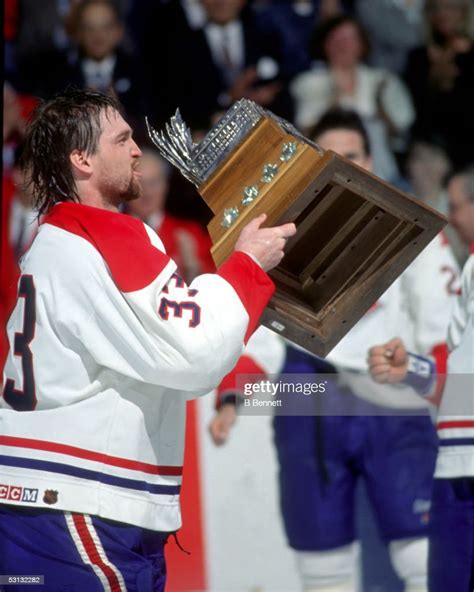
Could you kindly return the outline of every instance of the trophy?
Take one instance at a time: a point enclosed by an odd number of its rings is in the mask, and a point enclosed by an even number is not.
[[[276,285],[276,290],[261,319],[264,325],[293,342],[322,357],[328,353],[446,224],[446,220],[442,215],[332,151],[325,151],[305,137],[288,122],[248,100],[243,99],[235,103],[198,144],[193,143],[190,131],[183,121],[178,110],[161,132],[154,130],[147,121],[149,135],[163,157],[177,167],[185,177],[193,183],[214,214],[208,229],[213,244],[211,252],[216,265],[220,265],[231,253],[243,226],[262,213],[266,213],[268,227],[294,221],[297,234],[288,240],[282,262],[269,273]]]

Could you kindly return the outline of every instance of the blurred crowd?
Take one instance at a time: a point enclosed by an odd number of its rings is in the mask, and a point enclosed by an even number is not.
[[[117,95],[141,147],[151,149],[145,126],[146,115],[157,129],[178,109],[198,140],[234,101],[245,96],[291,121],[308,136],[326,111],[336,107],[354,110],[361,116],[370,138],[376,173],[446,214],[445,176],[474,159],[474,58],[473,5],[471,0],[46,0],[5,0],[4,30],[5,50],[3,177],[4,236],[8,237],[11,266],[28,245],[37,222],[31,212],[29,192],[22,184],[25,173],[17,166],[25,122],[37,103],[68,86],[88,87]],[[171,255],[181,262],[186,279],[213,266],[205,254],[210,246],[204,228],[211,214],[192,186],[154,156],[155,174],[163,180],[149,180],[146,193],[159,194],[151,206],[138,206],[130,213],[153,222],[154,227],[170,235]],[[462,264],[466,252],[448,229],[454,251]],[[146,160],[153,169],[151,153]]]

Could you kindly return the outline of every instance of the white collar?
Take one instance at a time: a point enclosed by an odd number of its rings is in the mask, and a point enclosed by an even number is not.
[[[217,65],[221,66],[225,65],[225,59],[223,55],[223,46],[224,38],[227,43],[227,48],[230,57],[235,68],[239,69],[244,65],[245,55],[243,30],[241,20],[235,20],[222,25],[210,22],[206,26],[204,30],[212,55],[214,61]]]
[[[104,76],[111,76],[116,63],[116,55],[112,55],[98,61],[88,58],[82,59],[82,67],[84,72],[86,76],[90,75],[94,75],[98,73]]]

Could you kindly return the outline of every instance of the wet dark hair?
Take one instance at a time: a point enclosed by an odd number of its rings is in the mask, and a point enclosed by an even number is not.
[[[317,142],[318,138],[328,131],[340,130],[349,131],[353,131],[359,134],[362,139],[364,151],[367,156],[371,155],[370,143],[366,129],[361,118],[355,111],[338,108],[328,110],[311,130],[307,136]]]
[[[48,212],[55,203],[62,201],[79,201],[75,182],[69,157],[72,151],[79,150],[91,155],[96,153],[100,136],[102,131],[100,117],[102,112],[110,109],[121,112],[121,106],[114,98],[94,91],[69,88],[51,99],[40,104],[30,119],[23,144],[21,163],[23,170],[28,171],[28,184],[32,185],[33,205],[40,215]]]
[[[370,50],[370,41],[367,33],[359,21],[352,17],[347,15],[339,15],[326,20],[320,25],[315,28],[310,39],[310,55],[313,60],[317,59],[327,61],[327,57],[325,53],[324,46],[329,35],[338,28],[346,24],[352,24],[356,29],[361,40],[362,48],[361,61],[367,60]]]

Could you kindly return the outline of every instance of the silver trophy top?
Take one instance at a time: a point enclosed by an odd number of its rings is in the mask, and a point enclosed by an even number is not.
[[[179,109],[166,125],[164,130],[156,131],[146,119],[149,136],[162,156],[176,166],[185,177],[198,187],[206,181],[226,157],[233,151],[264,116],[269,117],[277,123],[281,129],[322,152],[320,147],[306,138],[287,121],[278,117],[250,100],[242,99],[233,104],[220,120],[210,130],[202,140],[197,145],[192,141],[191,132],[182,119]]]

